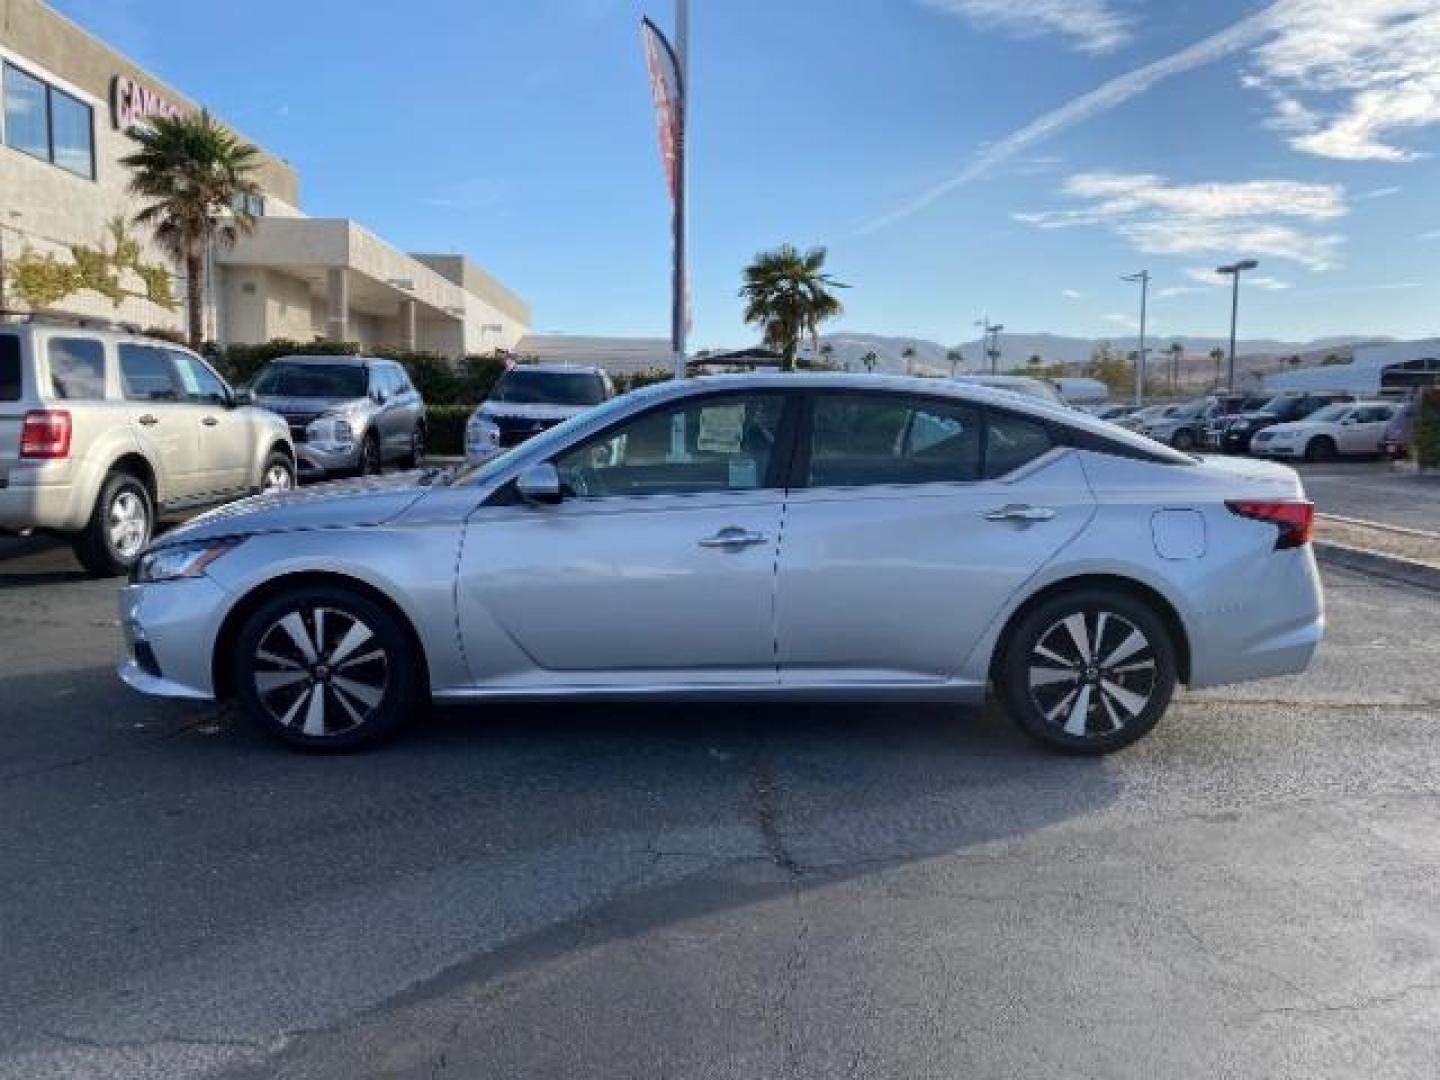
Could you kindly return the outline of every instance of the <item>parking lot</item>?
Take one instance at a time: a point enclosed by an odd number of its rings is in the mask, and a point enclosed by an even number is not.
[[[0,771],[0,1076],[622,1076],[1313,1077],[1427,1075],[1440,1055],[1440,696],[1431,673],[1440,597],[1328,570],[1329,637],[1307,675],[1182,696],[1153,736],[1113,758],[1078,760],[1037,751],[997,713],[940,706],[512,706],[442,712],[384,752],[325,758],[283,751],[216,709],[140,698],[117,683],[114,583],[81,578],[65,548],[34,540],[0,542],[0,631],[7,747]]]

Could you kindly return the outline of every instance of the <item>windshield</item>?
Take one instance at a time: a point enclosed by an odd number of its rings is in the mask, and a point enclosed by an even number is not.
[[[367,392],[367,371],[363,366],[352,364],[324,364],[272,363],[256,378],[252,389],[257,394],[269,396],[336,399],[348,399],[364,397]]]
[[[1210,399],[1202,398],[1174,407],[1166,412],[1166,416],[1185,419],[1193,418],[1203,415],[1211,405]]]
[[[1299,399],[1291,396],[1280,396],[1272,399],[1264,405],[1260,411],[1282,417],[1290,416],[1296,409]]]
[[[605,399],[603,381],[598,375],[588,372],[558,372],[514,368],[501,377],[488,396],[490,401],[517,404],[549,404],[567,406],[585,406],[597,404]]]
[[[1351,407],[1343,404],[1336,404],[1327,406],[1318,410],[1309,416],[1306,420],[1318,422],[1332,422],[1340,420],[1351,411]]]

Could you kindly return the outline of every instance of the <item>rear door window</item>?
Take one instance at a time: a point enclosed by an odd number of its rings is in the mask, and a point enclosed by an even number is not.
[[[20,399],[22,392],[21,361],[19,339],[14,334],[0,334],[0,401],[16,401]]]
[[[811,487],[850,487],[976,481],[981,473],[981,412],[978,406],[889,393],[817,395],[813,406],[808,482]]]
[[[103,400],[105,393],[104,364],[104,346],[99,340],[88,338],[58,337],[49,339],[47,351],[53,395],[58,399],[74,401]]]
[[[1029,419],[992,410],[988,417],[984,476],[988,479],[1002,477],[1048,452],[1055,444],[1046,426]]]
[[[119,348],[121,375],[127,399],[138,401],[174,402],[182,399],[183,390],[166,350],[156,347],[121,344]]]

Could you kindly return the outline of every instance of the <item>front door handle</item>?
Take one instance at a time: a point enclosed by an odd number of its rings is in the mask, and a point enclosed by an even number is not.
[[[710,548],[718,548],[726,550],[739,550],[749,546],[765,543],[767,539],[765,534],[751,531],[738,527],[726,527],[712,536],[704,538],[698,541],[699,546]]]
[[[1047,521],[1055,518],[1055,510],[1048,507],[1038,507],[1025,504],[1009,504],[1005,506],[988,512],[983,515],[986,520],[998,522],[1011,521],[1034,522]]]
[[[145,426],[152,426],[157,424],[160,422],[158,418],[151,414],[144,414],[138,418],[138,423]]]
[[[202,424],[208,427],[213,427],[217,426],[219,422],[218,419],[212,416],[207,416],[202,419]]]

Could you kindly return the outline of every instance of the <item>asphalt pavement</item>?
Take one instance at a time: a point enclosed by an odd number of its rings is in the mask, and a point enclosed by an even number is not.
[[[296,754],[268,742],[218,708],[145,700],[116,682],[115,584],[81,579],[64,549],[35,540],[0,550],[0,713],[7,738],[0,773],[0,1077],[871,1077],[1417,1077],[1440,1061],[1440,700],[1432,672],[1440,598],[1327,571],[1330,633],[1308,675],[1180,696],[1159,728],[1134,748],[1100,761],[1037,751],[995,711],[913,706],[511,706],[439,712],[405,739],[378,752],[337,757]]]
[[[1440,533],[1440,475],[1420,475],[1411,467],[1395,465],[1387,461],[1358,460],[1318,464],[1293,463],[1300,473],[1307,493],[1321,512],[1407,528]]]

